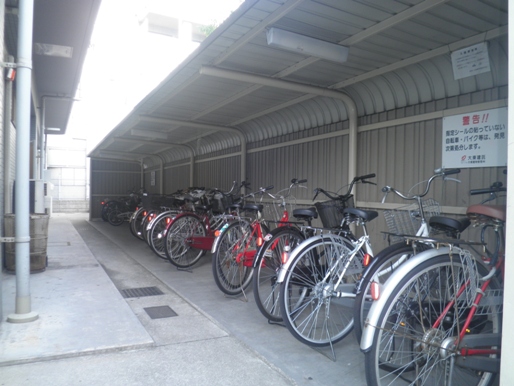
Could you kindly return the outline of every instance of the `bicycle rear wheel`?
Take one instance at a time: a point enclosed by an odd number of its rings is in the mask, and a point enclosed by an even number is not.
[[[295,338],[305,344],[315,347],[321,347],[330,345],[339,341],[351,332],[353,325],[353,311],[354,299],[353,290],[363,269],[363,254],[361,250],[352,258],[351,253],[354,248],[350,240],[338,236],[326,235],[322,237],[314,237],[312,242],[301,247],[301,251],[295,254],[282,283],[280,296],[281,312],[284,323]],[[344,297],[335,297],[336,292],[343,292],[351,295]]]
[[[111,225],[115,226],[119,226],[123,224],[124,220],[123,215],[123,210],[122,206],[114,205],[108,215],[108,221]]]
[[[502,291],[498,281],[493,277],[484,297],[472,319],[464,338],[468,343],[458,343],[458,336],[475,300],[476,290],[470,283],[477,282],[475,277],[487,274],[487,269],[480,264],[475,267],[466,262],[462,263],[458,252],[450,256],[446,254],[436,256],[416,266],[403,277],[394,288],[379,316],[378,326],[367,326],[374,329],[371,349],[365,353],[365,366],[368,385],[402,385],[409,384],[424,385],[485,386],[493,382],[496,373],[486,370],[488,362],[500,361],[496,354],[468,356],[466,345],[473,344],[473,339],[484,337],[481,348],[497,349],[500,344],[501,328]],[[465,286],[466,290],[462,294],[456,295]],[[448,312],[444,311],[448,305]]]
[[[213,255],[212,260],[212,269],[215,282],[220,290],[226,294],[232,296],[240,295],[248,287],[252,280],[253,264],[253,259],[256,252],[257,244],[257,239],[253,232],[253,225],[244,220],[240,220],[229,225],[219,237],[216,251]]]
[[[159,257],[163,259],[167,259],[165,248],[166,242],[165,235],[165,231],[167,227],[173,219],[173,214],[170,212],[166,212],[160,214],[154,221],[151,228],[148,232],[148,242],[153,252]]]
[[[277,276],[282,264],[282,260],[288,257],[292,251],[306,238],[300,230],[289,226],[276,228],[266,236],[266,241],[258,251],[254,264],[253,279],[253,291],[256,304],[263,315],[269,320],[275,322],[281,322],[282,320],[279,301],[280,297],[280,283],[277,282]]]
[[[206,230],[205,226],[200,218],[193,214],[185,214],[175,218],[170,224],[166,231],[165,253],[169,261],[178,268],[188,268],[196,264],[205,253],[205,250],[196,249],[192,247],[191,238],[196,237],[206,237]]]
[[[393,244],[383,250],[375,256],[371,265],[366,268],[360,281],[354,304],[354,331],[358,342],[360,342],[365,321],[372,303],[370,292],[370,287],[373,280],[383,284],[400,265],[414,255],[414,251],[412,246],[403,242]],[[428,249],[430,247],[424,244],[419,244],[416,248],[418,252]]]
[[[131,218],[130,223],[130,230],[132,234],[132,235],[141,240],[143,240],[143,237],[141,232],[142,222],[143,219],[146,215],[146,210],[143,208],[139,208]]]

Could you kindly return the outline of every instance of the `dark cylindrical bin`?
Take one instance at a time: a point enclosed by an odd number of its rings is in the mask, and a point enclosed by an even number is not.
[[[45,214],[30,214],[30,273],[36,273],[45,271],[47,266],[47,245],[48,235],[49,215]],[[16,269],[15,260],[15,243],[5,243],[5,270],[10,273],[14,273]],[[15,237],[15,214],[5,214],[4,219],[4,228],[6,237]]]

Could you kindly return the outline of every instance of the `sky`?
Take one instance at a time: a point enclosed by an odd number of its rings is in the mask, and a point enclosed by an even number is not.
[[[188,21],[209,25],[213,24],[220,25],[244,0],[102,0],[84,66],[77,96],[78,101],[74,103],[66,136],[76,138],[84,138],[88,140],[88,151],[92,150],[132,109],[135,105],[149,93],[199,45],[187,40],[149,33],[143,33],[139,20],[149,11],[179,18]]]

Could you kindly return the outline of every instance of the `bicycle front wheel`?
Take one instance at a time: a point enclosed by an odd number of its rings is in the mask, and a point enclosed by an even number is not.
[[[487,274],[487,269],[480,264],[475,265],[473,260],[460,260],[458,252],[451,255],[440,255],[423,262],[416,266],[401,279],[395,287],[380,313],[377,326],[367,326],[374,329],[372,345],[369,351],[365,353],[365,366],[368,385],[404,385],[408,384],[423,385],[486,386],[493,382],[495,373],[486,369],[490,361],[499,361],[499,355],[491,353],[498,349],[501,336],[501,315],[502,293],[498,281],[493,277],[476,312],[472,317],[464,338],[467,343],[460,341],[459,335],[475,301],[477,287],[479,282],[477,278]],[[477,355],[469,354],[480,337],[485,337],[480,344],[480,348],[492,350],[487,354]]]
[[[215,281],[220,290],[226,294],[232,296],[240,295],[248,287],[252,280],[253,262],[257,247],[257,239],[252,224],[244,220],[240,220],[229,225],[222,233],[218,242],[217,250],[212,257],[212,268]]]
[[[168,259],[172,264],[179,268],[188,268],[196,264],[206,251],[193,247],[194,237],[206,237],[206,229],[201,219],[193,214],[185,214],[177,217],[171,222],[166,231],[166,235],[165,252]]]
[[[275,322],[281,322],[282,320],[279,301],[280,297],[280,284],[277,280],[277,276],[283,263],[283,259],[287,258],[292,252],[305,238],[301,231],[296,228],[286,226],[277,228],[272,231],[266,236],[266,240],[262,247],[258,251],[254,266],[253,277],[253,291],[256,304],[263,315],[269,320]]]
[[[353,313],[354,297],[353,290],[359,278],[363,268],[363,255],[362,250],[352,254],[354,247],[349,240],[342,237],[327,235],[321,238],[315,237],[310,244],[302,246],[301,252],[295,252],[295,256],[285,275],[280,294],[281,312],[284,323],[295,338],[305,344],[315,347],[322,347],[338,342],[351,332],[353,325]]]

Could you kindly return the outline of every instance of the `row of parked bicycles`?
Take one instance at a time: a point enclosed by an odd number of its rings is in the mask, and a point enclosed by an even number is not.
[[[388,186],[382,188],[384,203],[390,192],[413,204],[398,209],[384,211],[390,245],[378,253],[374,252],[366,224],[378,217],[377,211],[354,208],[352,192],[356,184],[371,184],[374,173],[354,178],[343,195],[319,188],[315,189],[314,201],[320,193],[328,199],[311,207],[297,207],[293,192],[305,187],[306,180],[293,179],[288,187],[274,194],[272,185],[247,194],[249,184],[243,183],[227,192],[216,189],[193,188],[165,196],[143,195],[137,211],[110,211],[107,216],[110,223],[116,225],[128,219],[132,234],[147,243],[157,256],[167,260],[179,269],[191,270],[207,251],[211,252],[213,278],[220,290],[228,296],[246,296],[247,289],[252,286],[256,305],[268,321],[285,325],[294,337],[305,344],[315,347],[332,346],[354,331],[365,357],[366,378],[369,385],[413,384],[418,385],[490,385],[500,370],[506,206],[489,204],[507,191],[499,181],[487,188],[472,190],[470,195],[487,195],[480,204],[468,206],[465,218],[441,217],[438,202],[426,198],[435,179],[460,182],[453,177],[460,169],[440,170],[405,193]],[[459,235],[471,225],[480,228],[480,241],[462,240]],[[312,226],[316,219],[321,220],[322,227]]]

